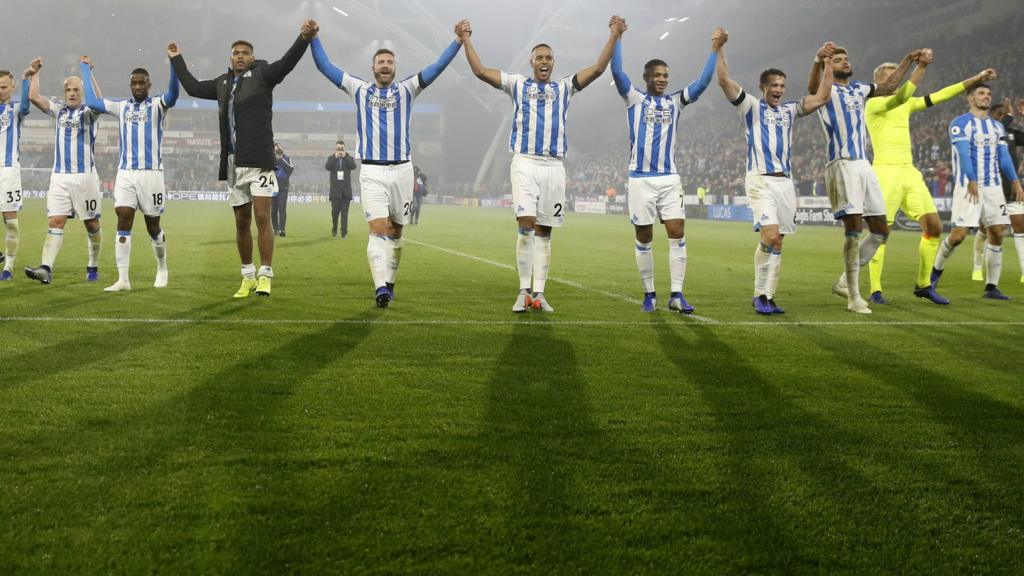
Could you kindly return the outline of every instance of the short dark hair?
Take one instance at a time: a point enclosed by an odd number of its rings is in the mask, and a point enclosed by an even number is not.
[[[759,86],[766,86],[768,83],[771,76],[780,76],[783,78],[787,78],[786,74],[782,71],[778,69],[774,68],[768,68],[761,73],[759,80]]]
[[[339,145],[343,145],[345,144],[343,140],[339,139],[338,141],[337,139],[336,145],[341,144]]]
[[[14,80],[14,76],[11,71],[7,70],[0,70],[0,77],[9,76]]]
[[[664,61],[660,59],[650,59],[644,66],[644,76],[651,74],[654,67],[659,66],[663,66],[668,68],[668,64]]]
[[[530,54],[531,52],[531,54],[535,51],[540,48],[547,48],[547,49],[552,51],[553,53],[553,50],[548,44],[544,43],[540,43],[531,48]]]
[[[243,40],[236,40],[231,46],[232,50],[237,46],[241,45],[245,46],[249,48],[250,52],[254,52],[254,46],[250,42]]]
[[[971,88],[967,91],[967,95],[971,95],[979,89],[984,88],[991,90],[991,86],[983,82],[979,82],[971,86]]]
[[[374,54],[370,62],[375,62],[377,57],[382,54],[386,54],[391,55],[394,59],[395,55],[394,52],[387,48],[379,48]]]
[[[131,75],[142,75],[148,77],[150,76],[149,71],[144,68],[136,68],[132,70]]]
[[[834,48],[833,55],[844,54],[848,56],[849,56],[847,49],[844,47],[838,46]]]

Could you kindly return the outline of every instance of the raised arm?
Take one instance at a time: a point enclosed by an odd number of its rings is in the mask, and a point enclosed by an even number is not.
[[[468,24],[468,21],[462,20],[456,27],[456,37],[440,56],[437,61],[423,69],[419,74],[421,87],[425,88],[431,84],[446,68],[449,65],[463,45],[462,37],[458,33],[459,29],[459,25]]]
[[[179,96],[180,92],[180,84],[174,69],[173,65],[171,65],[168,89],[162,96],[163,103],[166,108],[170,108],[174,107]]]
[[[611,62],[612,74],[616,89],[620,96],[624,96],[629,92],[631,85],[628,75],[624,72],[622,62],[622,54],[621,39],[619,39],[615,45]]]
[[[603,74],[609,63],[613,54],[616,43],[627,28],[625,20],[617,16],[612,16],[609,26],[609,36],[598,58],[597,62],[593,65],[582,69],[576,73],[576,82],[578,89],[582,90]]]
[[[920,57],[922,50],[916,50],[906,55],[896,69],[883,81],[876,86],[873,96],[886,96],[895,94],[897,89],[909,70],[911,63],[917,62]]]
[[[190,72],[176,43],[168,44],[167,53],[174,71],[186,93],[196,98],[211,100],[217,100],[217,87],[216,80],[197,80]]]
[[[501,89],[501,74],[500,70],[486,67],[482,64],[480,59],[471,40],[472,29],[468,22],[460,31],[468,63],[473,73],[477,78],[495,88]]]
[[[310,44],[314,62],[318,70],[337,87],[341,88],[344,75],[344,71],[334,65],[328,57],[319,36],[313,38]]]
[[[728,34],[721,28],[717,28],[712,35],[711,51],[706,61],[700,77],[689,85],[685,90],[684,95],[688,103],[696,102],[709,85],[715,72],[718,53],[728,40]]]
[[[735,102],[742,91],[742,87],[729,76],[728,66],[724,50],[724,45],[718,49],[716,64],[716,70],[717,82],[722,89],[727,99],[731,102]]]
[[[92,64],[86,57],[82,57],[80,63],[80,67],[82,75],[85,94],[86,105],[90,108],[99,113],[106,113],[108,112],[98,89],[98,83],[92,74]]]
[[[28,100],[44,113],[50,114],[50,100],[40,95],[39,82],[39,71],[43,64],[42,59],[37,57],[31,63],[29,69],[25,70],[25,74],[30,76],[30,82]]]
[[[268,65],[263,75],[266,80],[272,85],[280,84],[299,62],[309,46],[310,42],[315,36],[319,29],[315,21],[311,20],[306,20],[301,27],[299,35],[282,58]]]
[[[32,74],[29,74],[29,70],[26,70],[23,76],[21,84],[19,106],[18,113],[22,116],[28,115],[30,111],[29,88],[31,81],[30,79]]]
[[[817,91],[813,94],[804,97],[801,102],[802,114],[806,115],[811,113],[823,106],[830,100],[834,77],[834,70],[833,63],[830,57],[823,60],[823,71]]]
[[[832,42],[827,42],[818,50],[810,71],[807,90],[807,94],[814,94],[820,85],[824,62],[831,59],[834,54],[835,44]]]

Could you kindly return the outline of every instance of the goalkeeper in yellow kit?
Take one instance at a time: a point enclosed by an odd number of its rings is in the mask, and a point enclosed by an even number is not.
[[[930,273],[939,247],[942,228],[933,199],[920,172],[914,167],[910,134],[910,115],[947,101],[965,92],[972,85],[994,76],[994,71],[986,70],[964,81],[947,87],[924,97],[913,97],[894,107],[891,102],[896,96],[868,99],[866,110],[867,125],[874,152],[873,167],[881,186],[886,207],[888,225],[893,225],[897,211],[901,209],[910,218],[920,223],[922,230],[922,237],[919,244],[919,268],[914,294],[938,304],[949,304],[947,300],[936,293],[930,284]],[[884,243],[872,259],[869,266],[871,290],[870,301],[877,304],[888,303],[882,293],[881,279],[885,252]],[[907,85],[912,93],[920,82],[931,59],[930,51],[918,61]],[[875,83],[884,80],[897,66],[891,63],[883,63],[874,70]]]

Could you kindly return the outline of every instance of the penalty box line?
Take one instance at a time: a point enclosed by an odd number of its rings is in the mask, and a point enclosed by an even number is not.
[[[590,287],[575,281],[559,277],[549,276],[548,281],[571,287],[583,291],[604,296],[611,299],[625,302],[640,306],[643,301],[626,295]],[[514,272],[518,272],[514,266],[463,252],[424,242],[406,238],[405,242],[429,248],[444,253],[464,258]],[[712,324],[717,324],[718,322],[710,318],[695,314],[685,315],[680,316],[700,322]]]

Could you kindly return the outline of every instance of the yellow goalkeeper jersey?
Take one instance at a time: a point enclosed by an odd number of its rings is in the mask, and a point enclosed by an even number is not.
[[[951,99],[965,91],[964,83],[957,83],[924,97],[911,97],[916,89],[915,85],[907,81],[896,95],[869,99],[866,108],[866,121],[873,149],[873,165],[913,165],[912,145],[910,133],[910,116],[914,113]]]

